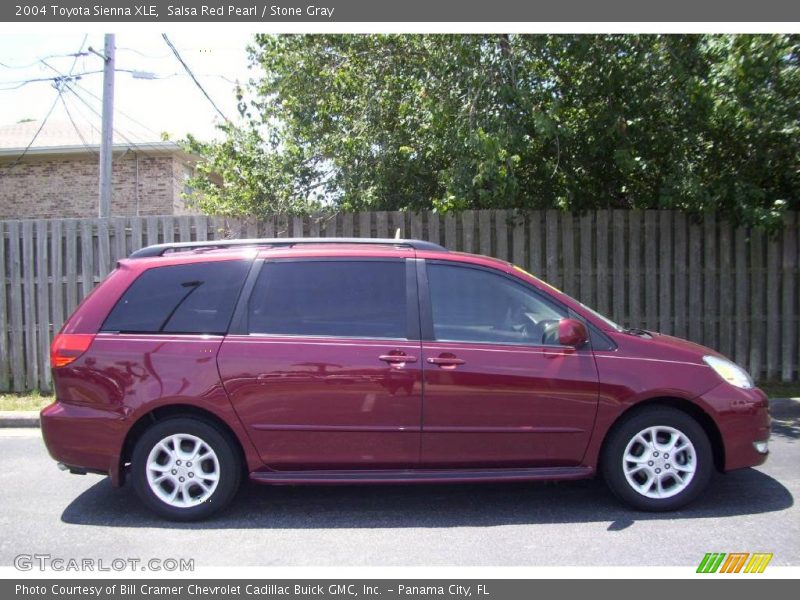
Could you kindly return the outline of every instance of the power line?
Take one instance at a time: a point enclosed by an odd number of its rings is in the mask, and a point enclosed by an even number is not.
[[[140,136],[133,135],[139,138],[140,142],[139,145],[133,141],[118,128],[113,128],[113,132],[117,134],[121,138],[130,145],[136,149],[147,147],[155,148],[153,144],[149,143]],[[67,85],[67,89],[87,108],[96,116],[102,118],[102,113],[97,108],[93,106],[71,86]],[[82,91],[89,92],[82,88],[81,88]],[[101,131],[97,129],[93,127],[96,131]],[[94,94],[93,98],[97,98]]]
[[[75,132],[78,136],[86,149],[93,154],[98,154],[88,143],[84,137],[82,133],[75,122],[64,98],[63,90],[59,90],[59,97],[66,113],[73,128]]]
[[[10,65],[6,63],[0,61],[0,67],[15,70],[30,68],[40,63],[42,59],[38,59],[33,62],[29,64],[23,65]],[[84,52],[80,51],[76,53],[62,54],[57,54],[45,56],[44,59],[62,58],[72,57],[76,59],[82,56],[87,56],[88,54]]]
[[[186,77],[189,75],[184,72],[180,73],[178,72],[165,74],[161,74],[142,70],[118,69],[115,71],[123,71],[131,73],[134,79],[147,80],[165,80],[177,77]],[[231,79],[224,75],[212,73],[199,73],[195,75],[199,78],[218,78],[232,84],[238,84],[238,81]]]
[[[118,130],[114,129],[115,133],[125,140],[135,153],[147,156],[148,149],[163,150],[163,148],[145,142],[137,144]],[[73,89],[69,86],[65,86],[82,104],[98,117],[102,117],[101,113],[89,103]],[[173,173],[171,176],[172,184],[182,186],[186,184],[183,179],[177,176]],[[100,130],[96,127],[87,118],[87,122],[92,129],[99,134]],[[85,144],[87,149],[97,154],[90,146]]]
[[[139,126],[156,137],[160,137],[160,135],[149,127],[127,113],[118,108],[115,108],[115,112],[126,118],[133,123]],[[103,98],[101,98],[86,88],[75,82],[74,86],[101,103]]]
[[[197,86],[214,108],[218,114],[222,117],[225,122],[230,122],[203,87],[189,67],[182,58],[176,47],[172,43],[169,39],[166,33],[162,33],[162,37],[177,59]]]
[[[159,137],[159,134],[146,125],[136,119],[118,108],[115,108],[115,113],[125,117],[132,122],[146,130],[154,136]],[[102,102],[102,98],[92,92],[75,81],[68,82],[83,92],[100,102]],[[43,64],[58,74],[63,76],[63,74],[54,67],[42,59]],[[78,95],[75,90],[71,90],[83,103],[88,105],[84,99]],[[101,115],[97,110],[90,106],[89,108],[96,114]]]
[[[102,133],[99,127],[95,126],[93,118],[94,114],[86,114],[84,107],[82,105],[69,95],[65,95],[65,98],[69,100],[72,107],[72,111],[84,121],[91,130],[92,134],[98,136]],[[72,91],[71,89],[66,91]]]
[[[113,132],[135,150],[141,152],[146,153],[147,149],[157,149],[159,147],[134,134],[130,134],[142,141],[135,142],[127,135],[117,128],[113,128]],[[91,114],[102,119],[102,113],[87,100],[71,85],[68,85],[64,88],[73,95],[85,108],[89,110]],[[85,113],[79,113],[86,121],[93,131],[99,135],[102,131],[92,123],[91,119],[86,117]]]
[[[116,134],[135,150],[139,152],[146,153],[148,149],[160,149],[160,147],[152,143],[144,142],[140,141],[138,144],[118,129],[114,127],[113,132]],[[68,84],[64,87],[69,91],[85,106],[94,114],[98,117],[102,118],[102,113],[94,107],[72,87]]]
[[[22,153],[8,168],[10,169],[18,165],[22,160],[38,137],[48,120],[56,106],[57,105],[60,94],[57,94],[56,98],[43,119],[39,127]]]
[[[92,106],[79,94],[73,88],[66,84],[65,88],[69,91],[79,100],[92,112],[98,117],[102,118],[102,113]],[[136,147],[136,144],[125,135],[117,129],[113,129],[113,132],[117,134],[125,141],[130,145]]]
[[[42,78],[33,78],[24,80],[8,81],[0,81],[0,85],[14,85],[14,87],[6,88],[0,88],[0,91],[5,91],[18,89],[30,83],[43,82],[54,82],[57,84],[61,80],[68,79],[72,80],[79,79],[84,76],[102,73],[102,71],[91,71],[87,72],[84,72],[69,76],[46,77]]]
[[[118,47],[117,50],[120,51],[127,51],[132,52],[141,56],[145,58],[152,59],[163,59],[172,55],[169,53],[158,55],[154,55],[145,53],[137,49],[129,47]]]
[[[6,168],[11,169],[18,165],[26,155],[29,150],[35,142],[55,108],[61,95],[61,91],[59,85],[67,85],[65,80],[63,84],[52,84],[56,87],[57,95],[47,113],[43,119],[39,127],[26,147],[19,157],[10,165]],[[74,59],[67,78],[71,76],[76,65],[79,55],[82,51],[88,37],[88,33],[84,37],[78,52],[74,55]]]
[[[0,88],[0,91],[10,91],[19,89],[26,85],[30,83],[48,81],[52,81],[56,78],[42,78],[40,79],[34,79],[18,82],[0,82],[1,83],[8,83],[12,84],[15,83],[17,84],[10,87],[4,87]]]
[[[0,88],[1,91],[17,89],[29,83],[55,81],[61,77],[44,77],[42,78],[33,78],[21,80],[7,81],[0,81],[0,85],[11,85],[18,84],[11,88]],[[114,72],[122,72],[131,74],[135,76],[140,75],[140,79],[164,79],[176,76],[181,76],[184,74],[176,73],[163,76],[161,75],[148,73],[140,70],[117,68]],[[104,72],[103,70],[94,70],[74,74],[69,78],[74,79],[79,79],[85,76],[100,74]],[[141,75],[152,75],[152,77],[142,77]]]

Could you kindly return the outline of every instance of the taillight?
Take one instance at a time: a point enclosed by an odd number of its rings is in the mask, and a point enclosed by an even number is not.
[[[50,358],[51,367],[56,368],[62,367],[70,364],[85,352],[90,346],[95,336],[94,334],[57,334],[51,345]]]

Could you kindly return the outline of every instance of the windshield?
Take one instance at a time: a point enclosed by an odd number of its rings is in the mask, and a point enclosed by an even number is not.
[[[602,321],[613,329],[617,331],[623,331],[624,328],[612,320],[593,309],[589,307],[577,300],[573,298],[581,307],[592,315],[596,317]]]
[[[565,294],[578,304],[589,313],[600,320],[611,328],[617,331],[624,331],[624,328],[612,320],[574,298]],[[517,270],[533,278],[560,293],[564,293],[547,282],[533,275],[524,269],[516,265],[511,265]]]

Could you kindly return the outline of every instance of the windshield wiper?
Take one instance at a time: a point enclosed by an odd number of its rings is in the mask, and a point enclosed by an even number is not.
[[[639,328],[629,328],[623,330],[623,333],[644,337],[652,337],[652,332]]]

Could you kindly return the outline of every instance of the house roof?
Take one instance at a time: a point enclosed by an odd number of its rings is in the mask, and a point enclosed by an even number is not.
[[[100,149],[101,131],[88,123],[74,123],[48,119],[37,136],[42,121],[30,121],[0,126],[0,156],[12,157],[22,154],[36,134],[35,139],[28,150],[26,155],[71,154],[96,153]],[[160,154],[181,152],[181,146],[175,142],[158,139],[154,134],[143,129],[136,131],[127,129],[119,131],[115,128],[113,142],[114,151],[123,151],[128,150],[150,154]]]

